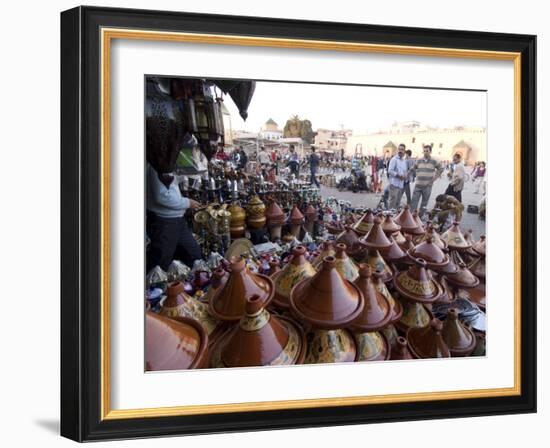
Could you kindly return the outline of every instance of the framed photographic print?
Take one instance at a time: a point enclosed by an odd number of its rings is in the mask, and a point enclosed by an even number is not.
[[[536,321],[535,36],[168,12],[80,7],[61,13],[62,323],[61,434],[79,441],[536,412]]]

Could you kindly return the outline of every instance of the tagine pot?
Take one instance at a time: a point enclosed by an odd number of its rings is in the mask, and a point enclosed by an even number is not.
[[[418,258],[424,260],[428,269],[435,269],[433,270],[443,269],[449,262],[449,256],[442,251],[433,241],[432,237],[428,237],[428,238],[407,251],[408,257],[413,261]]]
[[[442,337],[442,324],[440,320],[434,318],[425,328],[410,328],[407,332],[406,338],[409,343],[409,348],[414,357],[423,359],[440,358],[449,358],[451,355],[448,347]]]
[[[359,268],[359,276],[354,282],[363,295],[364,301],[364,305],[362,313],[352,322],[350,327],[355,332],[374,332],[382,329],[390,323],[393,311],[389,300],[376,289],[371,267],[365,264],[361,264]]]
[[[383,333],[379,331],[374,331],[372,332],[354,332],[354,336],[356,345],[357,353],[356,359],[358,362],[369,361],[384,361],[390,359],[391,351],[391,346],[389,341]]]
[[[210,361],[210,367],[241,367],[302,364],[304,360],[306,351],[306,338],[303,329],[298,325],[289,319],[269,313],[263,306],[261,297],[255,295],[247,299],[244,316],[231,330],[212,347]]]
[[[389,322],[391,324],[398,323],[403,313],[403,308],[401,303],[393,297],[383,280],[383,274],[374,270],[373,274],[374,282],[375,287],[380,294],[388,301],[392,310],[392,315]],[[390,338],[392,342],[394,338]]]
[[[471,244],[467,242],[459,226],[459,222],[454,222],[448,230],[441,235],[441,239],[445,242],[450,250],[462,251],[470,248]]]
[[[486,255],[486,237],[485,235],[481,235],[479,240],[478,241],[473,243],[472,245],[472,249],[480,256],[485,257]]]
[[[473,331],[460,322],[458,318],[458,310],[455,308],[450,308],[445,319],[441,333],[444,341],[448,347],[452,357],[460,357],[469,356],[475,348],[476,344],[476,338]]]
[[[384,260],[389,263],[398,263],[403,262],[407,254],[401,249],[395,240],[393,236],[390,236],[389,239],[391,243],[390,247],[381,252],[381,255]]]
[[[318,219],[318,212],[316,208],[311,204],[308,204],[304,213],[305,217],[305,226],[306,230],[310,235],[314,235],[314,231],[315,223]]]
[[[395,222],[391,215],[387,214],[384,218],[383,221],[381,225],[383,230],[385,234],[389,237],[395,234],[401,230],[401,226]]]
[[[477,277],[482,280],[485,280],[486,274],[486,265],[485,256],[480,256],[472,262],[468,267],[471,272]]]
[[[174,282],[168,285],[166,292],[166,297],[160,301],[160,309],[159,314],[170,318],[181,317],[187,317],[198,321],[205,329],[209,335],[213,333],[219,323],[209,312],[208,305],[185,293],[183,282]]]
[[[476,287],[480,282],[478,278],[468,269],[464,263],[460,263],[458,267],[458,271],[453,274],[447,274],[446,277],[448,283],[452,286],[456,288],[462,288],[467,289]]]
[[[426,261],[420,258],[416,258],[413,265],[406,271],[399,272],[395,274],[393,282],[395,290],[406,299],[423,303],[433,303],[440,297],[443,292],[441,285],[435,281],[433,277],[428,270]]]
[[[326,256],[335,256],[336,254],[334,247],[333,241],[329,240],[321,242],[320,251],[316,258],[313,260],[312,265],[317,269],[321,265],[323,261]]]
[[[405,205],[401,211],[395,216],[394,221],[397,225],[401,226],[401,232],[406,233],[413,235],[420,235],[424,233],[423,227],[416,221],[412,214],[408,205]]]
[[[361,244],[359,234],[350,226],[346,224],[345,230],[338,235],[336,239],[337,244],[341,243],[346,245],[348,254],[351,256],[355,256],[358,253],[364,252],[365,249],[363,245]]]
[[[353,260],[348,256],[346,252],[347,246],[343,243],[338,243],[336,246],[336,254],[334,258],[336,259],[336,268],[341,275],[346,279],[353,282],[357,279],[359,275],[359,271],[357,266]]]
[[[313,328],[329,330],[342,328],[352,322],[363,312],[364,302],[362,294],[358,287],[341,275],[336,268],[336,257],[325,257],[319,271],[311,277],[305,278],[296,284],[290,292],[290,306],[294,314],[299,320],[309,323]]]
[[[271,241],[277,241],[281,239],[281,233],[282,227],[285,222],[285,215],[283,211],[279,205],[275,201],[271,201],[268,206],[265,213],[267,225],[269,230],[270,236]]]
[[[393,273],[390,267],[385,261],[378,250],[367,250],[366,254],[362,261],[362,262],[367,264],[371,267],[373,271],[378,273],[381,277],[383,282],[387,282],[391,281],[393,277]]]
[[[390,357],[391,360],[404,360],[415,359],[415,358],[409,348],[407,339],[401,336],[398,336],[396,342],[396,344],[392,346]]]
[[[220,266],[213,271],[211,279],[211,283],[209,287],[205,296],[205,302],[209,303],[212,297],[215,295],[216,291],[226,283],[229,276],[227,272],[224,268]]]
[[[271,301],[274,294],[274,288],[273,281],[267,276],[260,274],[252,273],[246,265],[245,260],[241,257],[232,257],[230,261],[231,265],[228,279],[222,287],[218,289],[210,301],[210,311],[213,316],[222,321],[238,321],[244,316],[245,312],[246,300],[255,295],[259,295],[261,306],[266,307]]]
[[[426,308],[425,306],[420,303],[404,299],[402,299],[401,302],[403,308],[403,312],[399,321],[394,324],[402,334],[406,334],[410,328],[422,328],[429,324],[429,323],[434,317],[431,311]]]
[[[441,239],[442,238],[431,223],[427,225],[427,229],[423,235],[418,238],[417,245],[425,241],[430,238],[431,238],[433,242],[437,247],[443,251],[447,249],[447,243]]]
[[[480,282],[476,287],[466,289],[466,295],[469,300],[479,306],[482,310],[486,310],[486,286],[484,282]]]
[[[280,262],[279,260],[270,260],[269,263],[269,270],[267,274],[270,278],[271,278],[279,272],[281,271]]]
[[[376,217],[370,231],[360,240],[369,250],[376,250],[383,251],[388,249],[391,247],[392,243],[388,238],[382,229],[381,225],[382,221],[379,217]]]
[[[307,351],[304,364],[332,363],[353,362],[357,360],[357,349],[355,340],[351,332],[346,329],[336,329],[330,330],[314,329],[307,333]]]
[[[358,221],[353,225],[353,229],[361,236],[366,235],[371,229],[374,223],[374,215],[369,208]]]
[[[206,366],[208,355],[208,336],[206,330],[195,320],[185,317],[179,317],[171,318],[148,311],[145,314],[145,371],[196,369]]]
[[[297,205],[294,205],[290,213],[288,221],[290,228],[290,232],[294,237],[299,238],[301,228],[305,221],[304,215],[302,213],[299,209]]]
[[[393,348],[397,342],[397,338],[399,337],[397,330],[393,324],[390,324],[382,330],[381,331],[381,332],[386,338],[389,343],[391,348]]]
[[[305,259],[306,249],[304,246],[297,246],[293,249],[291,259],[279,272],[275,273],[272,277],[275,289],[273,301],[275,305],[285,309],[289,307],[289,303],[290,293],[293,287],[300,281],[305,278],[313,276],[316,272],[315,268]]]

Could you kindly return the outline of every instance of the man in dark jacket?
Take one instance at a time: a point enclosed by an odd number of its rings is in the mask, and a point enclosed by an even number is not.
[[[315,147],[311,146],[312,151],[309,157],[309,161],[311,178],[310,182],[312,186],[313,185],[315,184],[317,188],[320,188],[320,185],[316,177],[316,173],[317,173],[320,161],[318,156],[315,151]]]

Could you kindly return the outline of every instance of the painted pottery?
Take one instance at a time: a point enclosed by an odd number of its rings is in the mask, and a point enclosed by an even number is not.
[[[381,333],[385,336],[388,341],[390,345],[390,347],[394,347],[396,343],[399,336],[398,332],[393,324],[390,324],[382,330],[381,329]]]
[[[442,251],[433,241],[432,237],[428,237],[428,238],[407,251],[408,257],[412,260],[419,258],[426,261],[426,266],[430,269],[440,269],[449,263],[449,256]]]
[[[400,248],[393,236],[390,236],[389,239],[391,243],[389,248],[381,252],[382,258],[387,262],[392,263],[401,261],[406,257],[406,253]]]
[[[290,229],[291,234],[298,239],[300,232],[301,226],[303,225],[305,220],[304,216],[297,206],[298,205],[294,205],[290,213],[289,219]]]
[[[334,256],[336,253],[333,243],[331,240],[326,240],[328,241],[323,241],[320,247],[320,252],[317,256],[313,261],[312,264],[316,269],[321,265],[323,261],[326,256]]]
[[[167,272],[168,281],[170,282],[181,281],[185,281],[191,271],[189,267],[180,261],[178,260],[173,260],[169,266]]]
[[[382,329],[389,324],[392,316],[392,308],[388,299],[381,294],[376,288],[373,279],[371,267],[363,263],[359,268],[359,277],[355,280],[355,284],[363,294],[365,304],[362,313],[352,322],[351,327],[355,332],[375,332]]]
[[[168,282],[168,275],[160,266],[156,266],[147,273],[146,278],[146,286],[148,289],[156,286],[161,288],[164,290]]]
[[[409,349],[408,342],[405,337],[399,336],[396,341],[396,344],[392,347],[390,359],[393,360],[403,360],[414,359],[413,355]]]
[[[231,214],[230,223],[230,234],[232,239],[240,238],[244,236],[245,232],[245,228],[246,214],[245,210],[236,203],[232,203],[228,208],[228,212]]]
[[[396,223],[390,214],[387,214],[384,218],[384,219],[381,225],[383,230],[388,237],[400,231],[401,227],[400,225]]]
[[[305,259],[306,249],[304,246],[296,246],[293,250],[291,260],[278,272],[272,276],[275,289],[275,293],[273,301],[275,305],[284,308],[289,308],[289,303],[290,293],[293,287],[300,281],[305,278],[313,276],[316,272],[315,268]]]
[[[209,335],[214,331],[218,324],[217,320],[209,313],[208,305],[185,293],[183,282],[174,282],[168,285],[166,293],[166,297],[160,301],[160,309],[159,314],[172,318],[177,317],[187,317],[196,320],[204,327]]]
[[[283,211],[279,205],[275,201],[271,201],[268,206],[265,213],[267,225],[269,229],[270,237],[271,241],[276,241],[281,239],[281,229],[284,224],[285,220],[285,215]]]
[[[486,273],[486,267],[485,256],[480,256],[472,262],[469,266],[469,270],[477,277],[481,279],[485,279]]]
[[[184,317],[171,318],[147,311],[145,315],[145,370],[150,371],[191,369],[200,368],[205,365],[208,355],[208,336],[203,327],[195,320]]]
[[[390,248],[392,242],[388,238],[382,229],[381,224],[382,220],[378,217],[376,217],[370,231],[368,233],[361,241],[368,249],[373,250],[378,250],[382,251]]]
[[[406,271],[397,273],[394,277],[393,283],[395,288],[404,298],[415,301],[425,303],[431,303],[437,300],[441,295],[443,291],[441,285],[435,281],[430,273],[426,268],[426,261],[420,258],[416,258],[413,265]]]
[[[472,288],[478,285],[480,281],[466,266],[464,263],[460,263],[458,267],[458,271],[455,273],[446,275],[447,282],[452,286],[459,288]]]
[[[406,233],[413,235],[420,235],[424,232],[423,228],[415,219],[412,214],[408,205],[405,205],[401,211],[395,216],[394,220],[397,224],[401,226],[401,232]]]
[[[301,328],[287,319],[271,314],[263,307],[261,297],[255,295],[247,299],[244,317],[224,337],[219,339],[217,343],[212,349],[212,354],[210,360],[211,367],[242,367],[276,365],[289,365],[303,363],[306,351],[306,341],[305,334]]]
[[[365,235],[369,232],[373,225],[374,221],[374,215],[369,208],[364,215],[353,225],[353,229],[361,236]]]
[[[355,362],[357,355],[357,350],[355,341],[350,331],[345,329],[336,329],[330,330],[316,329],[307,333],[307,351],[304,364],[330,363],[351,362]]]
[[[450,250],[466,250],[472,246],[466,240],[459,226],[459,222],[454,222],[448,230],[441,235],[441,239],[446,242]]]
[[[292,311],[299,319],[309,323],[312,327],[322,329],[339,329],[353,321],[363,312],[364,302],[362,294],[357,286],[343,277],[336,268],[336,258],[326,256],[320,269],[314,276],[306,278],[297,283],[291,291],[290,298],[290,304]]]
[[[406,338],[409,342],[409,348],[413,356],[424,359],[431,358],[447,358],[451,356],[449,349],[442,337],[442,324],[440,320],[434,318],[425,328],[410,328],[407,332]]]
[[[399,321],[403,313],[403,308],[401,303],[393,297],[383,280],[383,273],[376,271],[373,272],[374,284],[376,288],[386,299],[389,303],[392,310],[392,315],[390,319],[390,324],[393,324]]]
[[[273,278],[274,275],[281,271],[280,263],[279,260],[270,260],[269,263],[269,270],[267,274],[269,277]]]
[[[252,273],[246,265],[245,260],[240,257],[233,257],[230,259],[231,265],[228,279],[222,287],[218,289],[210,301],[210,311],[213,316],[220,320],[227,321],[239,321],[245,314],[246,299],[256,295],[260,296],[260,302],[263,307],[267,306],[272,300],[274,293],[274,288],[273,281],[267,276],[260,274]]]
[[[357,361],[382,361],[390,359],[391,349],[390,344],[386,337],[381,332],[375,331],[370,332],[354,333],[357,350]]]
[[[357,266],[353,260],[348,256],[346,252],[347,246],[343,243],[338,243],[336,246],[336,253],[335,257],[336,263],[336,268],[341,275],[346,279],[353,282],[357,279],[359,275],[359,271]]]
[[[227,272],[223,267],[219,267],[213,271],[211,279],[211,283],[209,287],[205,296],[205,302],[210,302],[211,298],[215,295],[216,291],[226,283],[229,276]]]
[[[265,214],[266,208],[264,204],[261,200],[258,195],[254,195],[249,201],[246,210],[246,221],[249,228],[254,229],[260,229],[264,227],[266,223],[266,218]]]
[[[455,307],[448,310],[447,316],[443,324],[441,334],[450,351],[452,357],[456,357],[467,356],[471,354],[475,348],[476,342],[476,338],[472,330],[461,323],[458,318],[458,311]]]
[[[418,302],[402,299],[401,301],[403,308],[403,312],[399,321],[394,324],[398,330],[405,334],[409,328],[422,328],[429,324],[429,323],[434,316],[425,306]]]
[[[485,235],[480,235],[480,240],[474,243],[473,242],[472,249],[479,255],[485,257],[486,253],[486,239]]]
[[[393,273],[391,269],[377,250],[367,250],[365,257],[362,261],[370,266],[374,272],[378,272],[384,282],[388,282],[392,280],[393,276]]]

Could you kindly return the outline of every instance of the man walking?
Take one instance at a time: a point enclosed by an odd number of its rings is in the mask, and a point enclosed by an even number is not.
[[[411,169],[416,161],[412,157],[412,152],[410,149],[405,151],[405,159],[407,163],[408,174],[405,180],[404,185],[404,191],[407,200],[407,204],[410,205],[411,203],[411,194],[410,185],[414,180],[414,173]]]
[[[310,172],[311,176],[311,182],[310,180],[311,185],[316,185],[316,187],[320,189],[320,185],[316,177],[316,174],[320,163],[318,155],[315,152],[315,147],[311,145],[311,151],[312,151],[309,157]]]
[[[454,153],[453,159],[450,173],[448,174],[450,178],[450,182],[445,192],[445,194],[453,196],[460,202],[462,202],[462,191],[464,187],[465,177],[465,172],[464,165],[462,162],[462,156],[458,153]]]
[[[432,149],[430,145],[423,145],[423,157],[414,163],[409,173],[413,171],[416,175],[416,182],[414,188],[411,204],[412,210],[417,210],[420,198],[422,198],[420,210],[420,215],[422,216],[426,209],[431,193],[434,181],[441,176],[443,169],[442,165],[437,161],[431,157]]]
[[[404,182],[407,177],[408,170],[407,167],[407,163],[404,157],[405,149],[405,144],[400,144],[398,148],[398,153],[390,161],[388,166],[389,188],[389,205],[390,209],[395,209],[400,205],[402,196],[404,191]]]

